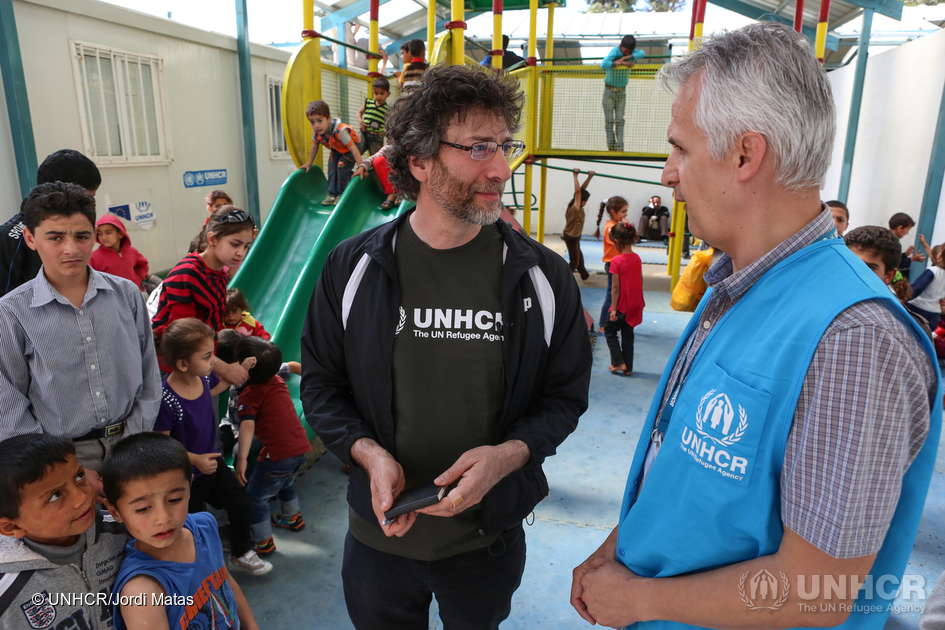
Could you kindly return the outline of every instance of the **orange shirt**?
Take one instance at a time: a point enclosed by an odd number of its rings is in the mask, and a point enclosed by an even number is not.
[[[606,223],[603,235],[603,262],[608,263],[616,256],[618,255],[618,251],[610,238],[610,230],[618,222],[610,220],[606,222]]]

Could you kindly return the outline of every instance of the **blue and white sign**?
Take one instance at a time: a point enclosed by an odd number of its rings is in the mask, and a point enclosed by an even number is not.
[[[133,219],[136,225],[145,230],[149,230],[154,225],[155,217],[152,205],[147,201],[142,201],[135,204],[135,213]]]
[[[227,173],[226,169],[217,169],[219,170],[185,171],[183,178],[185,187],[188,188],[204,186],[213,186],[227,184]]]
[[[109,206],[108,209],[109,212],[127,221],[131,221],[131,217],[130,206],[127,204],[121,205]]]

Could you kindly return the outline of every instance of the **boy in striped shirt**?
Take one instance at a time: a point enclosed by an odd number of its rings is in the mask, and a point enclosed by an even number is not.
[[[362,155],[367,151],[374,157],[384,144],[385,124],[389,106],[387,100],[390,95],[390,88],[389,81],[383,77],[379,77],[374,80],[372,87],[374,99],[365,99],[365,104],[358,110],[358,118],[363,136],[360,148]]]

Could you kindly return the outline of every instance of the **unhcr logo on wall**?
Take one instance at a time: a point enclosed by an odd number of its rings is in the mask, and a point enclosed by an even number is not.
[[[222,185],[227,183],[227,173],[226,169],[218,169],[214,170],[188,171],[184,173],[183,178],[184,184],[186,188],[205,186],[215,186]]]

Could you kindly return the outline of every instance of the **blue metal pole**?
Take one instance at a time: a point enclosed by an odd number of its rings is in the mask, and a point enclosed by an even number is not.
[[[918,235],[923,234],[929,242],[936,222],[945,174],[945,85],[943,85],[943,92],[933,142],[928,171],[919,218],[917,224],[916,244],[919,248]],[[914,281],[926,267],[926,263],[912,262],[910,269],[910,276]]]
[[[260,218],[255,129],[253,102],[250,45],[248,37],[248,25],[247,4],[246,0],[235,0],[237,23],[238,57],[244,148],[244,166],[247,196],[245,208],[259,226]]]
[[[846,204],[848,199],[850,185],[852,166],[855,150],[856,141],[868,55],[868,50],[873,13],[873,9],[864,9],[863,16],[863,21],[859,37],[853,89],[842,164],[839,189],[837,199]]]
[[[21,196],[25,198],[36,184],[36,174],[38,165],[21,54],[19,46],[12,0],[0,0],[0,66],[17,168]]]

